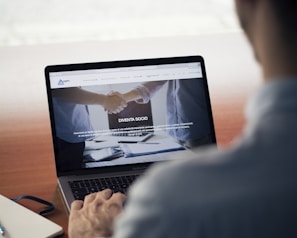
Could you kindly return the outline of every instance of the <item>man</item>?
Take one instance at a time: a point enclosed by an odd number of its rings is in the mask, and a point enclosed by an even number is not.
[[[206,102],[206,98],[204,86],[201,80],[193,79],[182,80],[176,79],[178,80],[156,81],[152,81],[143,83],[125,93],[114,92],[115,94],[124,99],[127,103],[133,101],[140,104],[144,104],[149,102],[159,90],[167,84],[166,115],[167,121],[167,125],[174,125],[192,122],[191,129],[185,128],[180,128],[168,129],[168,134],[174,138],[179,143],[189,148],[192,148],[211,143],[210,130]]]
[[[247,125],[242,137],[233,148],[223,151],[206,151],[197,158],[168,164],[154,168],[132,188],[126,207],[113,227],[114,218],[121,213],[124,196],[118,193],[112,195],[110,190],[88,196],[85,201],[75,201],[72,205],[69,223],[69,234],[71,238],[112,236],[124,238],[135,237],[232,237],[297,237],[297,156],[297,55],[297,5],[295,0],[236,0],[236,8],[240,21],[263,71],[264,84],[250,102],[247,109]]]

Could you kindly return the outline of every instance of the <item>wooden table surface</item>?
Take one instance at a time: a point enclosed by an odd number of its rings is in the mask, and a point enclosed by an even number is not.
[[[157,57],[179,55],[201,55],[205,58],[216,133],[219,147],[228,147],[236,137],[240,135],[245,122],[243,111],[247,99],[260,83],[260,72],[254,61],[248,45],[241,33],[231,33],[233,34],[169,38],[110,42],[94,42],[48,45],[9,47],[0,47],[0,106],[0,194],[12,198],[24,194],[33,195],[53,202],[56,207],[56,211],[46,217],[62,226],[65,231],[64,237],[67,237],[67,229],[68,215],[62,201],[57,184],[54,163],[49,119],[43,71],[44,67],[49,64],[99,61],[116,59]],[[23,205],[35,211],[42,209],[42,205],[37,205],[33,202],[25,201]]]

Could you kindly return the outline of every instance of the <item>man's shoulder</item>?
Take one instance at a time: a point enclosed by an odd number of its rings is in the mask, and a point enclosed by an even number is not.
[[[151,168],[132,188],[127,206],[128,213],[133,214],[138,218],[143,216],[147,219],[151,218],[150,222],[158,220],[160,229],[168,234],[168,229],[174,233],[181,228],[184,232],[185,227],[197,229],[197,220],[210,225],[211,230],[215,229],[218,222],[231,227],[239,220],[244,221],[254,219],[257,211],[266,211],[260,214],[265,218],[280,217],[287,212],[287,208],[294,206],[297,195],[295,189],[297,184],[296,173],[291,172],[287,169],[292,163],[286,161],[276,155],[272,158],[267,156],[267,150],[258,149],[253,141],[241,141],[230,149],[217,151],[208,149],[191,158],[157,165]],[[282,208],[274,211],[273,208],[282,206]],[[229,223],[224,223],[228,219]],[[266,226],[269,222],[264,222]]]
[[[140,197],[139,194],[145,194],[142,196],[152,196],[155,198],[166,200],[171,199],[173,193],[177,200],[179,195],[190,193],[192,197],[197,199],[197,202],[209,199],[209,196],[216,198],[220,196],[229,197],[250,194],[258,188],[268,187],[271,182],[277,180],[274,174],[283,172],[279,170],[280,164],[283,164],[282,160],[277,159],[266,158],[267,154],[266,150],[257,149],[253,142],[251,144],[241,140],[238,144],[229,149],[219,149],[208,148],[202,150],[191,158],[183,159],[181,158],[177,160],[155,165],[151,167],[139,181],[136,185],[134,190],[137,197]]]
[[[139,180],[134,187],[132,192],[139,197],[141,193],[144,196],[149,196],[153,194],[155,198],[167,200],[168,199],[172,199],[172,193],[178,199],[179,194],[191,193],[192,196],[199,195],[199,199],[203,199],[203,194],[205,194],[206,190],[217,190],[217,186],[219,183],[224,184],[223,180],[231,178],[232,168],[236,162],[232,151],[218,151],[212,148],[204,150],[191,158],[181,159],[152,166]],[[229,171],[229,176],[226,177],[226,171]]]

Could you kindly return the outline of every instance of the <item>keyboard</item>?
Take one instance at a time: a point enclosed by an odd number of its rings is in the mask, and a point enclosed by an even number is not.
[[[78,200],[84,200],[84,197],[89,194],[96,192],[101,191],[108,188],[112,190],[114,193],[119,192],[126,194],[129,186],[131,185],[138,176],[139,175],[131,175],[127,176],[122,176],[110,177],[94,179],[81,180],[71,181],[68,182],[73,194],[75,199]]]
[[[116,136],[129,137],[144,136],[148,135],[148,132],[144,132],[138,131],[140,132],[116,132],[112,133],[112,136]]]

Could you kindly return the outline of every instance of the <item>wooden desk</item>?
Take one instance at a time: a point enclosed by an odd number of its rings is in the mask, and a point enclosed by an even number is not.
[[[8,197],[16,197],[23,194],[29,194],[54,202],[57,208],[55,212],[46,217],[61,225],[65,231],[65,237],[67,237],[67,228],[68,216],[62,202],[57,186],[57,182],[55,173],[49,121],[43,70],[46,65],[51,64],[98,61],[119,59],[156,57],[199,54],[205,58],[214,117],[218,143],[220,147],[228,146],[235,137],[239,135],[244,125],[243,108],[247,98],[260,82],[260,75],[248,45],[241,33],[234,33],[230,34],[168,38],[110,42],[96,42],[69,44],[11,47],[0,48],[0,80],[1,84],[0,93],[0,160],[1,164],[0,171],[0,193]],[[24,205],[35,211],[42,207],[26,201]]]

